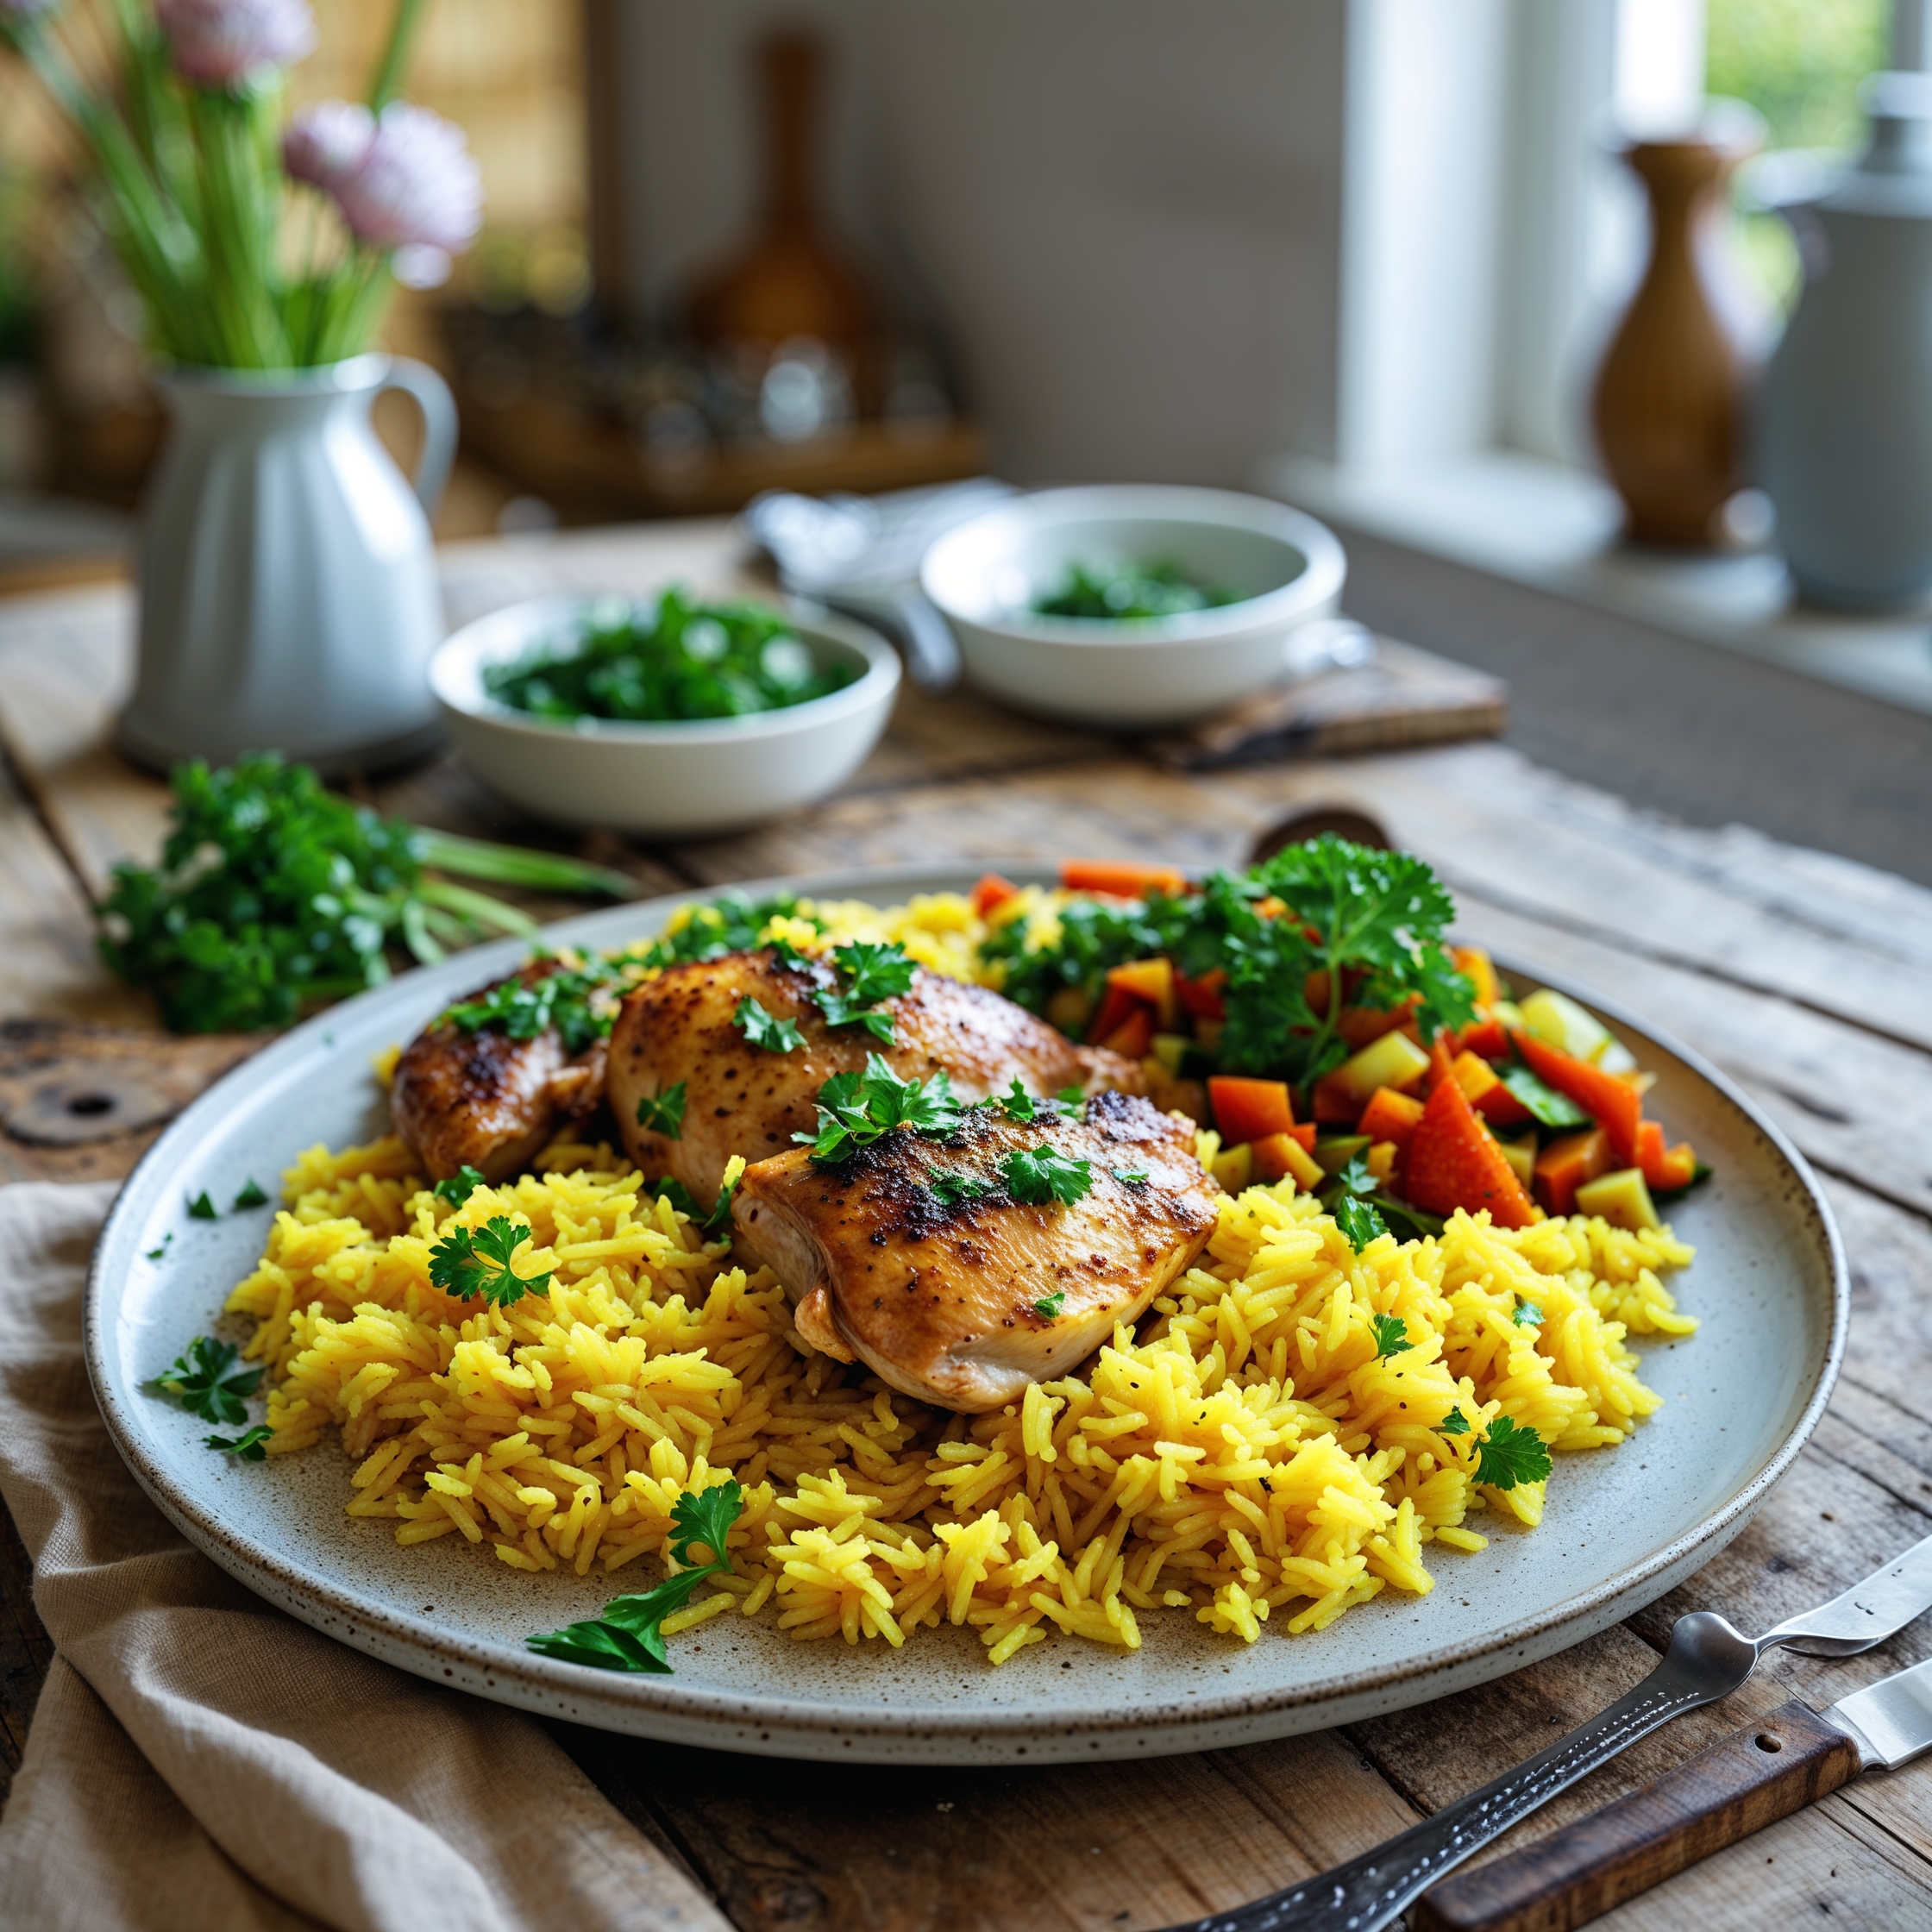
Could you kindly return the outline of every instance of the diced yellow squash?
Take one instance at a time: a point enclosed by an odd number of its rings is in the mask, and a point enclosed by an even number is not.
[[[1385,1186],[1390,1182],[1401,1151],[1394,1141],[1382,1141],[1371,1145],[1364,1157],[1365,1164],[1369,1172],[1379,1185]]]
[[[1538,1150],[1538,1140],[1533,1132],[1515,1141],[1498,1141],[1499,1149],[1527,1194],[1533,1186],[1534,1164]]]
[[[1402,1092],[1417,1083],[1430,1065],[1427,1052],[1404,1032],[1392,1032],[1380,1037],[1341,1064],[1330,1076],[1357,1106],[1364,1107],[1378,1087],[1386,1086]]]
[[[1238,1195],[1251,1184],[1252,1171],[1252,1152],[1250,1144],[1243,1143],[1216,1156],[1211,1168],[1214,1177],[1226,1192]],[[1309,1183],[1300,1182],[1305,1188]]]
[[[1193,1043],[1184,1035],[1157,1032],[1152,1037],[1151,1046],[1153,1054],[1164,1065],[1170,1075],[1178,1077],[1186,1053]]]
[[[1490,1016],[1502,1022],[1505,1026],[1513,1029],[1521,1029],[1524,1025],[1521,1007],[1515,1001],[1508,999],[1497,999],[1490,1007]]]
[[[1588,1216],[1599,1216],[1615,1226],[1634,1231],[1659,1228],[1661,1224],[1640,1168],[1631,1168],[1609,1172],[1578,1187],[1575,1194],[1577,1212]]]
[[[1301,1190],[1313,1194],[1326,1182],[1329,1176],[1315,1158],[1290,1137],[1283,1157],[1290,1174]]]
[[[1540,988],[1521,1001],[1521,1025],[1530,1033],[1577,1058],[1594,1062],[1612,1041],[1609,1030],[1576,1002],[1549,988]]]

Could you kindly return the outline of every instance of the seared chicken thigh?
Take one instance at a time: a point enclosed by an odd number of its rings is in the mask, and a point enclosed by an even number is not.
[[[1137,1064],[1104,1049],[1079,1046],[1020,1007],[988,990],[919,969],[908,992],[882,1004],[893,1019],[894,1041],[884,1045],[862,1026],[827,1026],[812,995],[836,985],[833,969],[820,963],[789,963],[763,949],[671,968],[627,996],[610,1041],[609,1096],[630,1154],[648,1177],[675,1177],[707,1209],[715,1203],[729,1158],[737,1154],[756,1163],[790,1150],[794,1134],[812,1129],[819,1088],[835,1073],[862,1070],[869,1053],[877,1053],[901,1079],[920,1079],[944,1070],[961,1099],[971,1101],[1007,1090],[1015,1077],[1037,1095],[1073,1087],[1140,1091],[1144,1079]],[[804,1043],[785,1053],[751,1045],[733,1017],[747,998],[755,999],[774,1019],[794,1022]],[[638,1125],[638,1105],[681,1086],[685,1095],[680,1135],[675,1138]]]
[[[529,1039],[518,1039],[494,1027],[471,1032],[443,1020],[420,1033],[398,1058],[391,1088],[391,1113],[396,1129],[432,1180],[453,1176],[467,1164],[494,1182],[521,1172],[568,1120],[591,1113],[604,1096],[605,1042],[599,1038],[573,1059],[554,1026]],[[532,986],[561,967],[555,961],[538,958],[511,976]],[[467,997],[478,1000],[506,982],[499,981]]]
[[[944,1408],[977,1413],[1017,1401],[1028,1383],[1063,1374],[1109,1339],[1117,1322],[1132,1321],[1198,1254],[1215,1224],[1220,1190],[1195,1158],[1193,1129],[1136,1096],[1101,1091],[1080,1112],[1052,1120],[1015,1122],[996,1107],[969,1109],[957,1132],[941,1140],[899,1127],[835,1166],[821,1165],[803,1148],[748,1168],[731,1210],[741,1235],[800,1298],[797,1327],[812,1345],[842,1359],[861,1358],[895,1389]],[[1090,1192],[1070,1204],[1023,1205],[1015,1201],[1001,1164],[1013,1151],[1045,1147],[1089,1163]]]

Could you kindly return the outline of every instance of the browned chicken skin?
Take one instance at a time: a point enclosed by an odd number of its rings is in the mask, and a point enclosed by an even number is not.
[[[1132,1321],[1202,1248],[1216,1220],[1219,1190],[1195,1158],[1192,1128],[1136,1096],[1102,1091],[1079,1114],[1019,1123],[995,1107],[969,1110],[957,1134],[937,1140],[900,1127],[836,1166],[819,1165],[804,1148],[747,1169],[732,1207],[738,1230],[798,1295],[799,1332],[815,1346],[843,1359],[861,1358],[895,1389],[944,1408],[977,1413],[1019,1400],[1027,1384],[1065,1372],[1110,1338],[1115,1323]],[[1045,1145],[1090,1163],[1091,1192],[1073,1204],[1020,1205],[1007,1189],[1000,1163],[1010,1151]],[[932,1189],[935,1173],[963,1175],[988,1190],[978,1199],[949,1208]],[[1123,1182],[1120,1171],[1147,1177]]]
[[[568,1121],[592,1113],[604,1096],[606,1042],[599,1039],[573,1060],[555,1027],[522,1041],[492,1027],[469,1032],[447,1022],[424,1029],[398,1058],[390,1094],[392,1124],[432,1180],[453,1176],[467,1164],[493,1182],[512,1176],[525,1168]],[[528,963],[515,977],[532,985],[560,968],[560,962],[540,958]],[[498,981],[467,997],[479,1000],[504,982]]]
[[[832,969],[822,963],[787,964],[768,949],[671,968],[626,997],[610,1041],[609,1095],[630,1155],[648,1177],[674,1176],[706,1209],[714,1204],[732,1155],[756,1163],[791,1150],[794,1134],[813,1128],[819,1088],[835,1073],[863,1069],[869,1053],[878,1053],[901,1079],[920,1079],[944,1070],[961,1099],[971,1101],[1006,1091],[1016,1076],[1035,1095],[1051,1095],[1070,1086],[1138,1092],[1144,1082],[1138,1065],[1103,1049],[1079,1046],[1019,1007],[986,989],[919,969],[907,994],[884,1003],[894,1019],[894,1042],[886,1046],[859,1025],[828,1028],[810,995],[836,983]],[[784,1054],[751,1046],[734,1020],[739,1003],[754,997],[773,1018],[796,1022],[805,1044]],[[681,1137],[674,1139],[637,1125],[638,1102],[664,1094],[681,1082],[686,1089]]]

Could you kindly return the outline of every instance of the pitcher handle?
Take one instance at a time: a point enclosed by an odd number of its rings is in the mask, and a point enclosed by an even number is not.
[[[411,358],[393,357],[381,386],[404,391],[415,400],[424,419],[424,440],[411,484],[424,511],[433,524],[448,482],[458,439],[458,415],[452,392],[441,375],[428,365]]]

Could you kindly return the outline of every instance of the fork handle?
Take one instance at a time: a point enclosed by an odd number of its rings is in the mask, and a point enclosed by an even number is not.
[[[1413,1932],[1569,1932],[1702,1860],[1835,1790],[1858,1774],[1861,1762],[1852,1738],[1794,1700],[1712,1745],[1655,1782],[1521,1849],[1446,1880],[1421,1898],[1410,1917]]]

